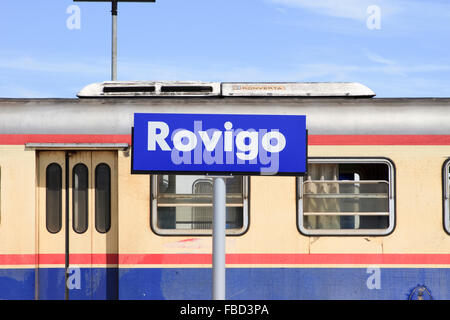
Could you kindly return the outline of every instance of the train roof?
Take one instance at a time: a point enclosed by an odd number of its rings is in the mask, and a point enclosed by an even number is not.
[[[450,98],[373,98],[369,95],[302,96],[251,94],[241,96],[217,94],[211,95],[192,96],[171,94],[166,96],[124,96],[69,99],[14,99],[8,98],[0,99],[0,134],[131,134],[134,113],[205,113],[226,114],[291,114],[306,115],[309,134],[318,135],[359,135],[370,134],[379,135],[400,134],[404,135],[413,134],[435,135],[450,134]],[[256,86],[263,87],[259,91],[279,89],[269,87],[277,84],[258,84],[252,83],[249,87],[250,92]],[[221,84],[214,87],[223,91],[225,87]],[[297,86],[297,89],[313,88],[306,86]],[[182,86],[188,86],[185,81]]]
[[[166,99],[161,98],[143,99],[0,99],[0,134],[130,134],[133,121],[133,114],[137,112],[148,113],[187,113],[282,114],[301,114],[307,116],[307,127],[310,134],[450,134],[450,98],[337,99],[324,99],[278,98],[268,97],[263,99],[247,98],[209,98],[205,99],[197,98],[184,99],[180,98]]]

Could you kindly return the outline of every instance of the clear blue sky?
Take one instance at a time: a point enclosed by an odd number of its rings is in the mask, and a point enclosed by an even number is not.
[[[226,81],[351,81],[363,83],[375,91],[378,97],[450,97],[450,0],[231,0],[223,1],[201,0],[156,0],[156,4],[120,3],[118,21],[118,80],[181,80]],[[0,97],[73,97],[86,84],[110,80],[110,51],[111,23],[109,3],[87,3],[68,0],[0,0]],[[80,8],[80,28],[69,29],[66,21],[73,22],[73,12],[67,13],[68,7],[75,4]]]

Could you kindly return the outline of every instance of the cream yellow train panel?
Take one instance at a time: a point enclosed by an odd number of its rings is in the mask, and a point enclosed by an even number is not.
[[[247,233],[241,238],[239,238],[233,252],[256,253],[307,253],[309,250],[307,238],[300,235],[297,228],[296,215],[296,182],[294,177],[260,177],[256,176],[250,178],[250,227]]]
[[[426,253],[450,253],[450,236],[445,233],[443,225],[442,165],[446,158],[430,155],[427,150],[418,150],[423,154],[414,156],[412,152],[410,156],[398,157],[396,161],[398,163],[397,208],[397,227],[394,233],[384,243],[385,252]]]
[[[92,227],[92,253],[97,254],[111,254],[118,253],[118,196],[117,173],[117,151],[96,151],[92,153],[92,166],[91,175],[92,187],[91,200],[91,213],[90,224]],[[95,202],[96,200],[95,190],[96,182],[96,170],[99,164],[105,164],[109,166],[110,170],[110,229],[105,233],[99,232],[96,228],[96,206]]]
[[[231,253],[246,252],[285,252],[307,252],[308,248],[298,240],[299,235],[296,227],[295,204],[295,179],[291,177],[273,177],[269,178],[259,177],[253,177],[251,183],[251,199],[259,199],[260,201],[251,200],[250,207],[251,212],[259,212],[250,216],[250,230],[242,236],[232,237],[227,237],[227,252]],[[152,232],[150,226],[150,177],[146,175],[130,175],[130,159],[119,153],[119,214],[120,228],[119,232],[120,246],[119,253],[181,253],[211,253],[211,237],[179,236],[159,236]]]
[[[227,238],[227,253],[234,253],[418,253],[425,252],[448,253],[450,246],[450,237],[444,232],[442,224],[442,165],[450,153],[450,148],[446,146],[310,146],[308,151],[310,157],[387,157],[394,162],[396,173],[396,228],[391,235],[378,237],[374,236],[361,236],[349,237],[335,236],[307,237],[300,234],[296,226],[297,211],[295,193],[295,177],[252,177],[250,185],[250,229],[242,236]],[[121,218],[120,235],[120,253],[211,253],[210,237],[166,236],[155,235],[150,228],[150,178],[146,175],[130,175],[130,159],[119,152],[119,214]],[[133,219],[129,218],[132,213]]]
[[[38,192],[39,196],[38,201],[38,217],[39,221],[38,238],[38,251],[40,255],[45,254],[65,254],[65,218],[66,208],[64,199],[66,195],[65,188],[66,182],[65,173],[65,153],[61,151],[42,151],[38,153]],[[59,165],[61,170],[61,199],[60,226],[59,230],[54,229],[51,233],[47,227],[47,221],[46,212],[47,204],[46,199],[47,187],[46,174],[48,166],[54,163]]]
[[[31,150],[25,150],[23,146],[0,146],[0,254],[34,254],[35,250],[35,224],[36,220],[35,211],[36,195],[35,191],[36,177],[36,171],[35,152]]]
[[[92,265],[91,253],[92,249],[92,235],[95,229],[90,219],[93,214],[93,185],[91,177],[92,173],[92,152],[88,151],[70,151],[69,164],[69,214],[68,218],[69,222],[69,251],[71,256],[69,262],[71,267],[75,266],[77,262],[74,255],[85,255],[86,259],[83,259],[83,268]],[[79,188],[83,188],[83,183],[87,183],[87,221],[82,217],[86,198],[82,195],[79,200],[75,199],[74,190],[77,184],[79,184]],[[78,168],[79,177],[76,177],[75,167]],[[82,180],[85,173],[87,181]],[[84,229],[87,222],[87,230]],[[75,183],[75,178],[79,181]],[[87,173],[83,171],[87,169]]]
[[[211,237],[182,236],[161,236],[157,235],[151,230],[150,223],[150,175],[130,175],[131,162],[131,158],[119,152],[118,160],[119,202],[119,254],[138,253],[211,253]],[[184,241],[188,239],[193,241]]]
[[[147,175],[131,175],[131,156],[120,151],[118,154],[118,195],[119,201],[118,205],[119,237],[119,253],[135,253],[158,252],[162,246],[162,242],[163,237],[159,237],[152,233],[150,227],[149,215],[150,205],[150,177]]]

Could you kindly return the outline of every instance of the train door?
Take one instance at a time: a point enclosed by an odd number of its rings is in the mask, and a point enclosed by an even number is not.
[[[39,151],[38,156],[38,208],[39,215],[38,238],[38,282],[37,293],[39,299],[118,299],[118,267],[117,263],[118,237],[117,204],[117,154],[113,151]]]

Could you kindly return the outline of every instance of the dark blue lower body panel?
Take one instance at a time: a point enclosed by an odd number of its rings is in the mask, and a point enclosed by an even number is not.
[[[27,300],[35,298],[35,269],[0,269],[0,300]]]
[[[118,299],[118,268],[74,268],[69,270],[67,282],[69,289],[69,299],[76,300],[113,300]],[[65,299],[65,269],[61,268],[41,268],[39,271],[39,299],[50,300],[61,300]]]
[[[277,268],[228,268],[226,272],[226,298],[232,300],[248,299],[261,300],[292,299],[296,300],[307,299],[395,299],[439,299],[450,300],[450,268]],[[82,268],[69,273],[70,299],[181,299],[211,299],[212,274],[210,268]],[[0,299],[35,299],[35,269],[0,269]],[[65,299],[65,277],[63,268],[39,268],[39,299]]]
[[[264,300],[293,299],[297,300],[310,299],[396,299],[404,300],[410,298],[417,299],[420,292],[423,299],[450,299],[450,269],[442,268],[384,268],[377,270],[362,268],[228,268],[226,272],[226,298],[232,300],[249,299]],[[153,269],[120,269],[119,299],[211,299],[211,290],[212,276],[211,269],[202,269],[172,268],[164,269],[157,268]]]

